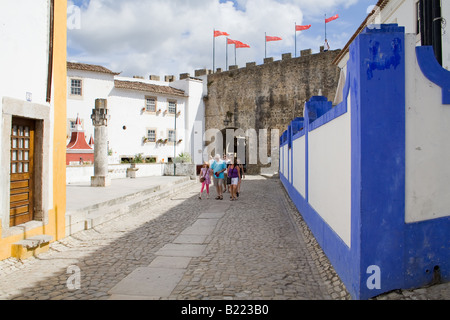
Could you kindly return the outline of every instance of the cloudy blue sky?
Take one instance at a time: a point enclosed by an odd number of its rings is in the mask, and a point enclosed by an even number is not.
[[[267,43],[267,56],[279,60],[283,53],[291,53],[295,57],[295,38],[297,38],[297,51],[310,48],[316,53],[324,42],[325,14],[329,17],[339,13],[340,18],[327,25],[327,35],[332,50],[342,48],[367,16],[368,8],[376,4],[378,0],[182,0],[69,0],[68,61],[99,64],[109,68],[116,72],[122,72],[122,76],[175,75],[186,73],[193,75],[195,70],[213,67],[213,29],[229,32],[230,38],[249,44],[252,48],[238,49],[236,60],[238,65],[242,67],[248,62],[262,63],[265,55],[265,47],[264,34],[281,37],[282,41]],[[226,37],[216,37],[215,42],[216,46],[215,67],[226,68]],[[231,44],[228,48],[228,64],[232,66],[235,62],[234,48]],[[312,24],[311,30],[295,33],[295,24],[302,25]]]

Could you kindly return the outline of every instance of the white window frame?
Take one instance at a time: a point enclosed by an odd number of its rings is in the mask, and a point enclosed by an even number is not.
[[[168,129],[167,134],[168,139],[168,143],[176,143],[177,132],[176,131],[178,130],[172,129]],[[173,140],[171,140],[171,137],[173,137]],[[174,134],[171,134],[172,133]]]
[[[170,115],[174,115],[176,114],[178,105],[176,100],[168,100],[168,114]],[[174,104],[175,106],[176,107],[171,107],[171,104]]]
[[[154,128],[147,128],[147,138],[149,142],[155,143],[157,140],[157,130]],[[150,131],[153,131],[154,133],[154,140],[151,139],[150,135]]]
[[[72,97],[83,97],[83,79],[79,78],[70,78],[69,91],[69,95]],[[79,87],[75,87],[74,84],[75,81],[79,81]],[[80,90],[79,91],[79,95],[78,93],[74,93],[74,89]]]
[[[146,96],[145,99],[145,111],[147,112],[156,113],[157,109],[158,101],[157,103],[157,98],[152,96]],[[149,102],[149,100],[153,100],[154,102],[154,110],[150,110],[149,107],[150,107]]]

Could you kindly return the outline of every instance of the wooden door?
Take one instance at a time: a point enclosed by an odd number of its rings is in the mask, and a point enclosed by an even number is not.
[[[22,118],[12,118],[11,138],[11,150],[10,203],[10,226],[16,226],[33,220],[34,207],[33,206],[33,195],[34,187],[33,183],[34,172],[33,163],[34,153],[35,121]]]

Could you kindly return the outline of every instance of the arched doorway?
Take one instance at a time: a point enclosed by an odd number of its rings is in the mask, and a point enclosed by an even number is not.
[[[248,146],[246,134],[243,130],[235,127],[228,127],[221,130],[221,132],[223,139],[223,151],[222,156],[227,155],[227,158],[237,159],[239,163],[243,164],[245,169],[248,162]]]

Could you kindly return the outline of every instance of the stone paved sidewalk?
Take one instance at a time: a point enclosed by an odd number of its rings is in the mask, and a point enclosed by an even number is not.
[[[248,176],[243,182],[241,197],[235,202],[228,201],[226,192],[224,201],[198,199],[198,190],[186,189],[174,197],[159,201],[152,206],[108,222],[93,229],[80,232],[61,241],[53,243],[49,252],[23,262],[10,259],[0,262],[0,299],[11,300],[66,300],[75,299],[90,300],[115,299],[210,300],[299,300],[350,299],[348,293],[283,189],[279,180]],[[449,299],[449,284],[408,291],[396,291],[376,298],[389,300],[406,299]],[[71,289],[68,285],[74,267],[80,271],[80,287]],[[168,282],[163,282],[159,288],[150,288],[150,284],[165,277]],[[135,286],[141,282],[141,289]]]

